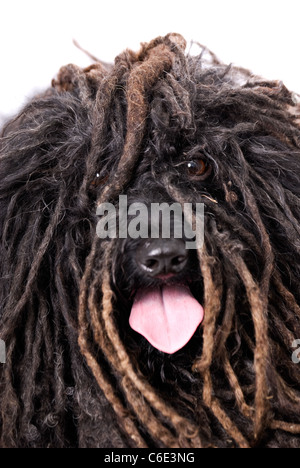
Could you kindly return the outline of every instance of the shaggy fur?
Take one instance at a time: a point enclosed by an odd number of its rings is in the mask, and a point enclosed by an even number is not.
[[[98,62],[84,70],[71,64],[62,68],[51,89],[31,101],[2,131],[0,169],[0,337],[7,344],[7,363],[0,365],[0,446],[8,447],[300,447],[300,365],[292,361],[293,341],[300,338],[300,135],[297,98],[279,82],[268,82],[252,76],[248,71],[221,64],[213,54],[205,52],[196,58],[185,54],[185,42],[180,35],[170,34],[143,45],[138,53],[127,50],[117,57],[112,68]],[[133,290],[160,281],[140,274],[134,261],[134,253],[142,240],[101,240],[96,235],[96,205],[104,201],[116,202],[121,193],[136,201],[158,201],[197,202],[205,204],[205,242],[200,252],[191,251],[187,269],[171,281],[186,282],[205,309],[204,321],[188,344],[172,356],[155,349],[128,326]],[[202,160],[208,169],[202,178],[190,172],[187,162]]]

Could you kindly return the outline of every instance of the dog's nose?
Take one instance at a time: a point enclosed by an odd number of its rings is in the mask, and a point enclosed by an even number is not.
[[[180,273],[184,268],[188,259],[188,252],[185,247],[184,241],[181,239],[152,239],[147,241],[137,250],[136,257],[138,263],[142,270],[152,277],[157,277],[157,276]]]

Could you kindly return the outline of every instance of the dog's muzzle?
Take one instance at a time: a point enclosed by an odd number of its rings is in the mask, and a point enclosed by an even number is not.
[[[162,282],[160,286],[153,288],[142,288],[137,291],[132,308],[129,320],[130,327],[143,336],[157,349],[169,354],[173,354],[187,344],[204,318],[204,309],[195,298],[186,284],[181,284]],[[182,272],[188,262],[188,254],[184,242],[180,239],[148,239],[137,250],[135,255],[137,264],[141,271],[151,277],[166,280]]]

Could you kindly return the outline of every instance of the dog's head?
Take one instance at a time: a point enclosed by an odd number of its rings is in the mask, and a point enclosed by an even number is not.
[[[279,82],[266,82],[243,70],[224,66],[211,54],[194,57],[184,55],[185,42],[180,35],[171,34],[143,45],[139,53],[123,52],[109,71],[99,63],[83,70],[71,65],[62,69],[51,90],[31,102],[21,114],[4,129],[1,145],[0,221],[2,237],[1,294],[3,311],[0,337],[9,344],[7,368],[17,379],[4,387],[2,409],[10,402],[12,387],[21,417],[21,401],[31,402],[29,420],[34,419],[34,407],[48,415],[47,403],[41,403],[41,388],[49,387],[50,375],[67,388],[91,385],[91,377],[84,367],[84,356],[97,384],[111,404],[129,441],[138,446],[248,446],[252,444],[296,444],[300,420],[298,401],[300,370],[292,361],[293,340],[300,338],[299,312],[300,233],[300,135],[296,97]],[[26,365],[40,348],[42,352],[30,375],[33,390],[26,392],[22,381]],[[72,362],[71,369],[49,365],[49,357],[61,353]],[[87,404],[83,393],[78,390],[72,406]],[[34,425],[44,434],[36,419]],[[45,399],[52,399],[50,388]]]

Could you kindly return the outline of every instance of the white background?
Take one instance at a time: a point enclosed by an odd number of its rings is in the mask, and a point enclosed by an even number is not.
[[[71,62],[84,67],[91,63],[90,59],[73,45],[72,39],[76,39],[82,47],[102,60],[112,62],[115,56],[127,47],[137,50],[140,43],[171,32],[179,32],[189,41],[193,40],[202,43],[215,52],[220,59],[226,63],[233,63],[250,69],[255,73],[270,79],[280,79],[293,91],[300,92],[300,67],[299,62],[300,32],[300,0],[147,0],[49,0],[0,0],[0,118],[15,113],[34,93],[47,87],[61,66]]]

